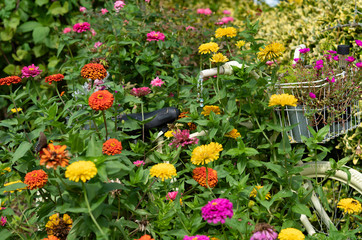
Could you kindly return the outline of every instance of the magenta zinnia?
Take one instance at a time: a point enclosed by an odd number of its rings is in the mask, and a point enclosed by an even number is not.
[[[38,67],[33,64],[27,67],[23,67],[22,72],[22,78],[27,77],[25,78],[31,77],[35,77],[41,74],[42,70],[38,69],[40,68]]]
[[[190,138],[190,131],[188,130],[177,130],[177,131],[172,133],[174,137],[173,141],[168,145],[173,146],[171,145],[176,146],[177,149],[180,146],[184,147],[184,146],[193,144],[197,144],[198,143],[198,139],[196,138]]]
[[[184,236],[183,240],[210,240],[210,239],[209,237],[204,235],[189,236],[185,235],[187,236]]]
[[[84,22],[82,23],[76,23],[73,27],[73,31],[75,32],[80,33],[90,30],[90,24],[88,22]]]
[[[163,33],[159,32],[151,31],[153,32],[147,33],[147,41],[151,42],[152,41],[160,41],[158,40],[164,41],[165,39],[165,35]]]
[[[253,234],[250,239],[251,240],[273,240],[277,239],[278,235],[279,234],[275,231],[274,227],[266,223],[258,223],[257,225],[256,223],[255,229],[253,232]]]
[[[231,219],[233,215],[233,205],[228,199],[218,198],[208,202],[205,206],[201,208],[202,216],[205,221],[206,219],[208,223],[213,223],[215,224],[221,222],[222,224],[225,223],[225,220],[227,217]]]

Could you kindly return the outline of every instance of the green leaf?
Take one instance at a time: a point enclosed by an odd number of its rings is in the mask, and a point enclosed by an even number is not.
[[[50,1],[48,0],[36,0],[35,3],[36,5],[41,6],[48,3]]]
[[[245,148],[244,151],[247,157],[248,156],[254,156],[260,153],[255,149],[253,148]]]
[[[5,240],[9,238],[12,234],[11,232],[6,229],[4,229],[0,231],[0,235],[2,240]]]
[[[14,30],[10,28],[4,28],[6,29],[0,32],[0,37],[2,41],[9,41],[13,38],[14,34]]]
[[[4,191],[8,192],[27,187],[27,184],[21,183],[15,183],[4,187],[0,189],[0,190],[1,195]]]
[[[28,32],[32,31],[37,27],[41,27],[42,25],[38,22],[33,21],[29,21],[27,22],[26,22],[22,24],[18,27],[17,31],[22,32]]]
[[[54,1],[50,7],[49,6],[48,13],[50,13],[52,15],[60,15],[58,14],[62,15],[68,12],[69,8],[69,4],[66,0],[63,7],[61,5],[60,1],[55,1],[55,3]]]
[[[11,161],[12,163],[16,163],[15,162],[26,154],[26,152],[30,150],[32,146],[32,144],[28,142],[22,142],[17,149],[13,155],[13,157]]]
[[[41,26],[34,28],[32,35],[33,37],[33,39],[36,44],[39,43],[43,42],[48,35],[50,31],[49,27],[46,27]]]
[[[87,157],[93,157],[102,156],[102,144],[101,142],[97,142],[96,139],[95,135],[92,135],[91,140],[89,142],[86,154]]]
[[[17,75],[21,74],[21,70],[20,66],[12,65],[14,64],[10,64],[6,66],[3,70],[6,74],[11,75]]]
[[[270,169],[275,172],[280,176],[278,177],[281,177],[285,175],[285,169],[280,165],[275,164],[268,162],[260,162],[264,165],[269,169]]]
[[[292,211],[296,213],[303,214],[309,217],[312,217],[312,215],[309,208],[306,205],[298,203],[299,204],[297,204],[292,207]]]

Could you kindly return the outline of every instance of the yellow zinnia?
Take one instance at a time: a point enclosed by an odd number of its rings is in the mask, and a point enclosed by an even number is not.
[[[259,48],[260,52],[257,53],[258,57],[259,60],[262,61],[272,60],[277,58],[280,57],[285,50],[285,48],[282,44],[278,43],[272,43],[268,45],[264,48],[265,49]]]
[[[245,41],[241,40],[239,41],[236,42],[238,43],[234,44],[239,48],[243,47],[246,43]]]
[[[212,52],[216,53],[219,49],[219,48],[218,44],[213,42],[208,42],[210,43],[206,43],[199,46],[199,53],[202,54],[207,54]]]
[[[214,54],[212,57],[211,59],[210,57],[210,61],[216,63],[220,63],[227,62],[229,59],[221,53],[216,53],[218,54]]]
[[[90,161],[79,161],[73,163],[68,166],[65,173],[65,177],[72,181],[78,182],[80,179],[83,183],[90,179],[94,177],[97,173],[97,169],[94,163]]]
[[[203,111],[200,113],[203,114],[205,116],[209,116],[211,112],[211,111],[215,113],[216,114],[220,115],[221,113],[220,108],[218,106],[212,105],[208,105],[203,107]]]
[[[218,28],[215,32],[215,36],[216,38],[220,38],[224,36],[229,37],[231,38],[236,36],[237,34],[237,30],[233,27],[228,27],[226,28]]]
[[[276,94],[272,95],[269,101],[269,107],[272,106],[277,106],[279,105],[284,107],[285,105],[294,106],[294,108],[297,104],[297,100],[298,101],[293,95],[287,94]]]
[[[257,190],[261,189],[262,188],[264,187],[262,186],[257,185],[257,186],[254,187],[249,196],[252,197],[256,197],[257,195]],[[265,197],[266,200],[269,200],[271,198],[271,194],[268,192]]]
[[[206,145],[202,145],[197,147],[193,150],[191,158],[191,162],[196,165],[205,164],[214,161],[218,159],[220,155],[220,151],[224,150],[223,149],[222,145],[218,143],[214,142],[209,143],[211,144]]]
[[[173,165],[169,163],[161,163],[154,165],[150,170],[150,175],[153,177],[161,178],[162,182],[163,181],[166,179],[170,179],[174,176],[177,176],[176,170],[174,166],[175,165]]]
[[[168,138],[173,137],[173,135],[174,131],[168,131],[163,135]]]
[[[345,212],[343,213],[353,214],[357,214],[361,212],[362,211],[362,207],[360,202],[359,201],[352,198],[344,198],[346,199],[341,199],[338,203],[337,207],[343,210]]]
[[[294,228],[288,228],[281,230],[281,231],[278,236],[278,239],[283,240],[304,240],[305,238],[304,234],[299,230]]]
[[[241,137],[241,136],[237,129],[233,128],[235,129],[232,130],[226,134],[224,135],[227,137],[233,138],[235,139],[239,137]]]

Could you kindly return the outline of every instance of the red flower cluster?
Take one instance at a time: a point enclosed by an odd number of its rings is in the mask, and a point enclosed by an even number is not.
[[[24,180],[24,183],[28,185],[28,189],[32,190],[44,187],[48,180],[48,175],[42,170],[34,170],[34,171],[27,173]]]
[[[103,65],[102,64],[94,63],[91,63],[84,65],[82,69],[81,70],[81,76],[86,79],[90,79],[94,80],[99,79],[97,80],[102,80],[107,76],[107,72]]]
[[[64,75],[62,74],[55,74],[53,75],[48,76],[45,78],[45,82],[48,82],[50,84],[54,81],[60,81],[64,79]]]
[[[0,85],[7,85],[16,84],[20,82],[21,82],[21,78],[17,76],[7,76],[9,77],[1,78],[0,81]]]
[[[206,188],[207,188],[206,181],[206,168],[204,167],[198,167],[193,170],[193,179],[199,183],[202,186]],[[215,187],[218,181],[217,172],[217,171],[211,168],[208,168],[208,184],[210,188],[211,188]]]
[[[121,142],[116,139],[108,139],[103,145],[103,149],[102,147],[103,154],[111,155],[120,154],[122,149],[122,145]]]
[[[89,106],[94,110],[105,110],[109,108],[113,105],[114,97],[108,90],[100,90],[98,91],[93,93],[89,98]]]

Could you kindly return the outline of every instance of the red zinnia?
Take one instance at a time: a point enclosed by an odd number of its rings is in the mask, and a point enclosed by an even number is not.
[[[34,170],[34,171],[27,173],[24,180],[24,183],[28,185],[28,189],[32,190],[44,187],[48,180],[48,175],[42,170]]]
[[[121,142],[116,139],[108,139],[103,145],[103,146],[102,150],[104,154],[111,155],[120,154],[122,149],[122,145]]]
[[[109,108],[113,105],[114,97],[108,90],[100,90],[98,91],[93,93],[89,98],[89,106],[94,110],[105,110]]]
[[[64,75],[62,74],[55,74],[53,75],[48,76],[45,78],[45,82],[48,82],[50,84],[54,81],[60,81],[64,79]]]
[[[21,82],[21,78],[17,76],[7,76],[9,77],[1,78],[0,81],[0,85],[7,85],[16,84],[20,82]]]
[[[193,170],[193,179],[199,183],[202,186],[206,188],[207,188],[206,181],[206,168],[204,167],[198,167]],[[211,168],[208,168],[208,184],[210,188],[211,188],[215,187],[218,181],[217,175],[217,171]]]
[[[107,71],[103,65],[102,64],[94,63],[91,63],[84,65],[82,69],[81,70],[81,76],[86,79],[90,79],[94,80],[98,79],[99,80],[103,80],[107,75]]]

